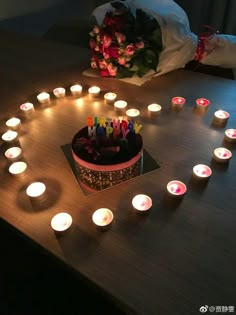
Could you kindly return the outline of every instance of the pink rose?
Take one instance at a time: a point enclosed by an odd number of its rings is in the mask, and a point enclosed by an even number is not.
[[[91,63],[91,68],[96,69],[97,68],[97,64],[95,60],[92,60]]]
[[[99,68],[102,69],[102,70],[107,68],[107,64],[106,61],[102,60],[100,61],[99,62]]]
[[[103,53],[104,60],[105,58],[106,60],[110,58],[110,55],[108,53],[104,52]]]
[[[103,46],[104,48],[108,48],[110,45],[112,41],[112,38],[108,35],[104,35],[103,40]]]
[[[98,26],[96,26],[98,25],[94,26],[93,31],[93,33],[98,34],[100,30]]]
[[[111,64],[109,64],[107,68],[108,71],[110,76],[115,77],[117,74],[117,67],[116,67]]]
[[[126,58],[124,57],[119,57],[118,59],[118,63],[121,65],[125,65],[126,61]]]
[[[136,42],[136,46],[139,50],[140,49],[144,48],[144,43],[145,42],[141,41],[137,43]]]
[[[126,36],[124,34],[116,32],[115,35],[118,43],[120,44],[126,40]]]
[[[125,54],[129,56],[133,55],[135,51],[135,47],[134,44],[131,44],[127,45],[127,46],[125,50]]]

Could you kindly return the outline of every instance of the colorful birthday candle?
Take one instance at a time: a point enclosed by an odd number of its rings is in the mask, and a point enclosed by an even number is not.
[[[91,137],[93,136],[96,137],[96,126],[88,126],[88,136]]]
[[[139,134],[140,131],[142,127],[143,126],[135,122],[134,124],[134,128],[135,134]]]
[[[100,117],[99,120],[99,124],[100,126],[105,128],[106,126],[106,118],[104,117]]]
[[[90,116],[88,116],[87,119],[87,125],[88,127],[92,127],[94,125],[93,120],[94,119]]]

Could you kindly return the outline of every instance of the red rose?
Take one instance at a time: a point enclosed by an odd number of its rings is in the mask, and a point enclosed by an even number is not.
[[[102,69],[104,70],[100,70],[100,76],[103,77],[110,77],[109,71],[106,69]]]
[[[109,27],[112,31],[112,32],[119,31],[123,30],[125,26],[125,20],[123,15],[113,15],[113,13],[112,12],[108,12],[105,16],[103,22],[103,24]]]
[[[119,56],[118,51],[118,47],[114,46],[112,46],[108,47],[105,51],[111,58],[113,58],[117,59]]]
[[[96,46],[96,42],[92,39],[90,39],[89,44],[91,49],[95,49]]]

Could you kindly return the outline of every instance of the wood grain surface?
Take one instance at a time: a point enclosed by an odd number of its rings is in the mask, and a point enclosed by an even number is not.
[[[0,216],[99,288],[111,296],[128,314],[157,315],[176,315],[199,314],[199,308],[203,305],[236,305],[235,274],[236,257],[235,236],[236,228],[236,145],[224,141],[225,128],[236,128],[236,85],[234,81],[183,70],[179,70],[154,79],[139,87],[113,79],[95,78],[83,76],[81,71],[89,67],[88,52],[77,47],[28,38],[17,34],[0,32],[1,47],[0,54],[0,73],[1,77],[0,130],[2,135],[6,130],[5,121],[13,116],[22,118],[22,126],[19,132],[19,141],[23,151],[23,159],[29,164],[25,176],[17,178],[8,173],[9,162],[3,157],[7,145],[1,142],[0,167]],[[112,117],[115,113],[112,106],[104,104],[103,95],[109,91],[117,93],[119,99],[127,100],[129,108],[137,108],[141,111],[140,121],[143,126],[141,132],[146,150],[159,164],[160,168],[111,188],[88,196],[84,195],[61,149],[62,145],[69,143],[77,130],[84,126],[88,115]],[[114,214],[114,221],[110,229],[104,232],[97,230],[92,221],[92,212],[101,207],[110,208]],[[58,212],[67,212],[73,216],[73,225],[64,235],[56,235],[50,227],[51,218]],[[47,186],[47,198],[42,202],[33,205],[24,191],[31,181],[43,181]],[[138,193],[148,194],[153,199],[153,207],[147,216],[138,215],[132,207],[131,200]],[[166,195],[166,184],[173,179],[182,180],[187,186],[187,192],[182,200],[175,200]],[[192,177],[192,167],[200,162],[211,166],[213,173],[207,184],[200,183]],[[212,160],[213,150],[223,145],[232,151],[233,156],[228,165],[219,165]],[[224,109],[231,114],[225,127],[212,124],[214,113],[218,109]],[[35,105],[34,117],[25,120],[18,107],[27,100]],[[49,107],[43,107],[37,101],[36,95],[43,90],[49,92],[53,98]],[[177,111],[171,107],[171,99],[174,95],[187,98],[183,110]],[[212,101],[207,111],[202,112],[195,109],[195,99],[204,97]],[[80,99],[72,98],[68,88],[75,83],[83,85],[83,93]],[[87,88],[97,84],[101,89],[100,96],[95,102],[88,97]],[[151,117],[147,111],[147,105],[156,102],[162,105],[161,114]],[[51,91],[58,86],[66,87],[67,95],[64,99],[54,99]]]

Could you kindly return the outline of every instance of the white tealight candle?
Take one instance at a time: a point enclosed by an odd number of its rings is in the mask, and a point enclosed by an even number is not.
[[[22,151],[21,148],[17,147],[12,147],[8,149],[5,153],[5,157],[10,161],[14,161],[20,158],[21,156]]]
[[[66,97],[65,96],[66,91],[65,88],[59,87],[57,89],[56,87],[53,91],[53,94],[58,98]]]
[[[113,214],[111,210],[106,208],[99,208],[101,209],[97,209],[93,214],[92,219],[95,224],[99,227],[106,227],[108,226],[112,223],[113,219]]]
[[[44,92],[43,92],[39,94],[38,94],[37,98],[40,103],[43,104],[49,104],[50,102],[50,95],[48,93]]]
[[[231,151],[225,148],[221,147],[220,148],[216,148],[214,151],[213,156],[216,161],[220,163],[226,163],[231,159],[232,155]]]
[[[198,164],[193,167],[193,171],[194,175],[198,177],[200,179],[210,179],[208,178],[212,175],[212,171],[211,168],[206,165],[202,164]]]
[[[130,109],[126,111],[126,115],[129,117],[134,118],[140,115],[140,111],[136,109]]]
[[[37,198],[42,196],[46,190],[46,187],[44,183],[40,182],[34,182],[32,183],[27,187],[26,192],[27,195],[32,198]]]
[[[170,181],[167,185],[167,190],[171,196],[176,197],[181,197],[186,193],[187,189],[186,185],[182,182],[177,180],[172,180],[174,181]]]
[[[104,99],[106,104],[112,104],[114,103],[117,96],[115,93],[109,92],[104,95]]]
[[[73,96],[78,97],[81,95],[82,91],[82,86],[78,84],[72,86],[71,85],[70,90]]]
[[[137,194],[132,200],[132,204],[135,209],[139,211],[144,211],[144,212],[148,210],[152,207],[152,200],[149,196],[142,194]]]
[[[2,136],[2,140],[6,142],[12,142],[16,140],[18,136],[18,133],[15,131],[9,130],[5,132]]]
[[[214,113],[215,118],[220,119],[218,120],[224,121],[224,122],[228,120],[229,116],[230,116],[228,112],[221,110],[219,110]]]
[[[185,98],[178,96],[177,97],[173,97],[172,100],[172,105],[177,106],[180,108],[185,104]]]
[[[10,119],[6,121],[6,126],[12,130],[16,130],[20,128],[21,124],[21,120],[19,118],[14,117],[10,118]]]
[[[51,226],[54,231],[58,232],[62,232],[66,230],[71,226],[72,222],[72,218],[70,214],[62,212],[63,213],[59,213],[54,216],[51,221]]]
[[[230,142],[236,142],[236,129],[229,129],[225,130],[225,139]]]
[[[154,103],[149,105],[147,106],[149,107],[147,107],[149,111],[153,113],[157,113],[161,111],[162,108],[161,105]]]
[[[32,103],[28,102],[25,103],[21,105],[20,106],[20,110],[25,114],[23,115],[27,116],[33,113],[34,111],[34,105]]]
[[[100,88],[96,86],[93,86],[89,88],[88,91],[90,96],[93,97],[98,97],[98,96],[100,92]]]
[[[116,102],[115,100],[114,106],[115,110],[121,111],[125,109],[127,106],[127,102],[123,100],[117,100]]]
[[[203,98],[200,98],[196,100],[196,107],[200,109],[207,109],[210,103],[211,102],[207,99]]]
[[[14,162],[9,168],[9,172],[13,175],[19,175],[25,172],[26,168],[27,168],[27,164],[25,162],[19,161],[18,162]]]

